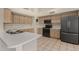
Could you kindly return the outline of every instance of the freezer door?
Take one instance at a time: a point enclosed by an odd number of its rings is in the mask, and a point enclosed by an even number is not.
[[[68,17],[62,17],[61,22],[61,31],[66,32],[68,32],[67,25]]]
[[[73,33],[78,34],[78,17],[76,16],[69,16],[68,18],[67,25],[68,31],[69,33]]]
[[[62,42],[63,41],[68,43],[79,44],[78,35],[79,34],[75,34],[69,33],[61,32],[60,37]]]

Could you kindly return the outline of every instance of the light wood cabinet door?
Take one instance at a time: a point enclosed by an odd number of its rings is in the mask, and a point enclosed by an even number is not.
[[[45,16],[45,19],[43,20],[50,20],[51,18],[51,16]]]
[[[18,16],[16,15],[14,15],[14,24],[18,24],[19,23]]]
[[[25,16],[23,16],[23,17],[22,20],[23,18],[22,24],[25,24]]]
[[[38,20],[39,24],[44,24],[44,21],[45,17],[39,17]]]
[[[25,17],[24,19],[26,20],[24,21],[26,25],[27,24],[32,24],[32,17]]]
[[[61,15],[55,15],[51,17],[52,21],[52,23],[60,23],[61,19]]]
[[[20,19],[18,15],[14,15],[14,24],[19,24],[20,22],[20,20],[18,19]]]
[[[77,16],[78,15],[77,11],[73,11],[69,12],[66,12],[62,14],[62,17],[67,16]]]
[[[27,24],[32,24],[32,18],[30,17],[28,17],[27,22]]]
[[[54,38],[55,34],[55,33],[52,29],[50,32],[50,37]]]
[[[20,22],[20,24],[24,24],[25,20],[24,21],[24,16],[20,16],[20,20],[19,18]]]
[[[42,31],[43,29],[42,28],[38,28],[37,31],[37,33],[42,35]]]
[[[38,20],[39,24],[44,24],[44,21],[40,19]]]
[[[55,20],[55,16],[54,15],[50,17],[52,18],[50,19]]]
[[[20,16],[18,15],[17,14],[17,18],[16,21],[17,19],[17,24],[21,24]]]
[[[24,24],[26,24],[27,18],[26,17],[22,18],[24,19]]]
[[[25,16],[16,14],[12,15],[15,17],[13,19],[15,24],[32,24],[32,17],[30,16]]]
[[[13,21],[14,25],[16,21],[16,15],[13,16],[13,19],[14,23]]]
[[[60,30],[56,29],[55,30],[51,30],[50,35],[52,38],[56,38],[59,39],[60,37]]]
[[[10,9],[5,8],[4,11],[4,23],[12,23],[12,13]]]
[[[26,20],[29,18],[25,17],[24,16],[25,22],[26,25],[28,21]]]

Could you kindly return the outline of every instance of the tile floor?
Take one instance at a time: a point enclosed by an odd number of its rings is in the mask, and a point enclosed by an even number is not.
[[[37,43],[38,43],[37,47],[38,49],[36,50],[41,51],[79,51],[79,45],[70,44],[70,43],[63,42],[62,43],[60,39],[56,39],[44,37],[42,37],[38,39]]]

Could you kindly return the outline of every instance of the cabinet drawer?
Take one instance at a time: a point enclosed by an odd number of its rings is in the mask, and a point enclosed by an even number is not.
[[[50,35],[52,38],[60,38],[60,30],[51,30]]]

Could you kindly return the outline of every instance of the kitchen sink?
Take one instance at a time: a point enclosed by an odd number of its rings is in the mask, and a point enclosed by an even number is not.
[[[23,33],[23,31],[18,30],[16,31],[6,31],[6,33],[11,34],[16,34]]]

